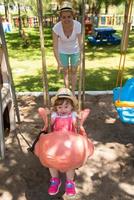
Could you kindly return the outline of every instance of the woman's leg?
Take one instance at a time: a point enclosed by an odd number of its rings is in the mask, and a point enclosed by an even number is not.
[[[64,79],[64,84],[66,88],[69,88],[69,55],[68,54],[64,54],[60,53],[59,55],[62,69],[61,71],[63,71]]]
[[[69,68],[67,67],[63,69],[64,77],[64,83],[66,88],[69,88]]]
[[[80,53],[78,53],[70,55],[70,59],[71,71],[71,79],[72,93],[75,95],[76,84],[77,80],[77,69],[80,62]]]
[[[72,92],[74,96],[75,94],[76,85],[77,79],[77,67],[71,67],[71,80]]]

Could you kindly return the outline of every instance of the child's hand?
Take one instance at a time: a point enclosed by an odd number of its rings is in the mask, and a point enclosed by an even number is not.
[[[46,132],[48,128],[49,127],[44,126],[42,129],[42,131],[45,131]]]
[[[78,114],[77,112],[77,117],[79,121],[80,119],[81,121],[82,117],[81,113]]]
[[[46,107],[45,110],[47,115],[51,114],[51,110],[50,112],[49,108]]]

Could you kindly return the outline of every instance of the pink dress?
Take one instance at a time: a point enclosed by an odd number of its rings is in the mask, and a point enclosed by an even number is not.
[[[67,115],[65,115],[61,116],[63,115],[59,115],[56,113],[52,113],[52,116],[51,116],[54,121],[53,130],[54,131],[65,131],[63,132],[68,131],[70,131],[75,132],[76,128],[75,130],[74,124],[76,121],[76,112],[73,112]]]

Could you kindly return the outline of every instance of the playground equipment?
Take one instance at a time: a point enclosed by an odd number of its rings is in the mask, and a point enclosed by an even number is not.
[[[97,45],[110,44],[116,45],[120,44],[121,40],[118,36],[115,35],[116,30],[112,28],[95,28],[94,31],[95,31],[95,35],[93,36],[88,36],[88,42],[93,45]]]
[[[114,89],[113,91],[114,97],[113,96],[114,100],[114,101],[117,111],[122,122],[128,123],[130,124],[134,124],[134,78],[132,78],[128,80],[127,81],[124,86],[123,86],[121,90],[120,91],[120,87]]]
[[[2,160],[4,157],[4,148],[5,150],[4,138],[9,132],[15,130],[16,126],[14,109],[13,94],[11,83],[10,74],[11,73],[7,60],[7,56],[5,52],[4,38],[3,37],[4,35],[3,30],[2,23],[0,23],[0,37],[1,41],[0,46],[0,153]]]
[[[40,137],[39,140],[35,146],[35,155],[39,157],[40,161],[45,167],[54,168],[62,172],[69,171],[67,170],[78,168],[85,164],[87,160],[87,158],[93,154],[94,146],[93,148],[93,143],[85,136],[83,136],[77,133],[71,132],[52,132],[45,135],[43,133]]]
[[[13,80],[12,75],[11,69],[8,57],[8,52],[7,48],[6,43],[2,22],[0,20],[0,41],[1,39],[0,46],[0,89],[0,132],[0,154],[2,159],[4,159],[5,155],[5,142],[4,138],[5,134],[8,130],[8,132],[15,130],[16,126],[15,113],[16,112],[17,121],[20,123],[20,118],[18,106],[17,101],[14,84]]]
[[[128,40],[131,24],[131,18],[132,10],[133,0],[129,0],[129,1],[126,5],[124,20],[123,33],[121,45],[121,52],[120,50],[121,55],[120,56],[119,69],[117,77],[116,88],[114,88],[113,93],[113,98],[114,104],[119,116],[120,120],[125,123],[134,124],[134,78],[132,78],[128,80],[127,81],[123,87],[122,86],[123,76],[125,65],[126,53],[128,44]],[[120,87],[119,85],[120,82]]]
[[[0,53],[0,58],[1,56],[0,63],[0,79],[1,89],[0,93],[1,91],[1,95],[2,111],[3,115],[7,115],[3,113],[5,112],[8,112],[6,113],[10,115],[9,116],[5,117],[4,121],[5,121],[4,129],[6,128],[11,128],[9,129],[14,130],[15,128],[15,120],[14,111],[12,95],[10,81],[9,82],[9,77],[6,63],[5,58],[5,56],[2,48],[1,46]],[[7,120],[7,124],[6,123]],[[7,127],[5,126],[7,125]],[[7,108],[7,111],[6,110]]]

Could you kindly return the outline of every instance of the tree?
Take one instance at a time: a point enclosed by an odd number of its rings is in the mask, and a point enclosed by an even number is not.
[[[10,20],[9,13],[9,9],[10,5],[13,5],[14,4],[14,0],[1,0],[0,2],[3,3],[5,10],[5,18],[8,20]]]
[[[127,1],[125,0],[87,0],[87,2],[89,5],[90,10],[89,8],[90,12],[91,13],[93,13],[91,14],[95,13],[99,14],[101,9],[104,4],[105,8],[105,13],[109,12],[108,11],[108,7],[111,5],[113,5],[117,6]]]
[[[106,15],[108,11],[108,7],[111,5],[119,6],[121,4],[126,2],[126,0],[104,0],[105,9],[105,13]]]

